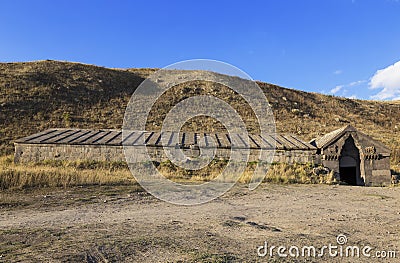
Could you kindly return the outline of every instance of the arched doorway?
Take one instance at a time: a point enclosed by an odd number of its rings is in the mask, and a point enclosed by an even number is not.
[[[360,176],[360,158],[359,151],[354,142],[353,136],[349,136],[346,140],[341,152],[339,161],[339,165],[340,181],[341,181],[350,185],[364,185]]]

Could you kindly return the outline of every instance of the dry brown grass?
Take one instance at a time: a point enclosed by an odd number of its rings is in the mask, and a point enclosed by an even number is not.
[[[265,183],[284,184],[330,184],[335,183],[335,181],[332,173],[325,175],[316,175],[313,171],[315,166],[311,164],[297,164],[299,163],[291,164],[277,163],[269,166],[269,168],[265,176],[264,181]],[[210,181],[217,178],[225,167],[227,163],[226,161],[214,160],[209,166],[197,171],[186,171],[168,162],[161,163],[158,167],[165,177],[174,180],[178,179],[182,180],[203,181]],[[247,164],[247,167],[242,175],[233,175],[231,178],[235,179],[240,176],[238,182],[247,184],[251,181],[255,167],[258,163],[252,162]]]
[[[313,171],[314,166],[310,164],[294,164],[290,165],[284,164],[277,164],[271,166],[266,176],[265,182],[279,183],[288,184],[329,184],[336,183],[332,172],[328,174],[324,175],[320,174],[320,175],[315,174]]]
[[[0,158],[0,189],[24,189],[29,188],[62,187],[66,188],[77,186],[102,185],[130,185],[137,183],[125,163],[121,162],[67,161],[49,161],[38,163],[14,164],[11,156],[4,156]],[[309,184],[332,183],[332,178],[330,175],[322,176],[316,176],[313,172],[313,165],[307,164],[272,164],[266,175],[264,182],[268,183],[285,184]],[[226,166],[227,162],[215,160],[209,166],[197,171],[192,171],[177,167],[169,161],[160,163],[155,163],[159,171],[168,179],[179,182],[198,183],[212,180],[216,178]],[[240,177],[238,183],[250,183],[256,163],[249,163],[245,171]],[[240,175],[233,175],[232,178],[236,178]]]
[[[134,184],[135,180],[127,168],[122,165],[110,163],[108,164],[89,162],[57,162],[22,164],[14,164],[11,156],[5,156],[0,158],[0,189],[19,189],[39,187],[66,187],[92,185],[111,185]]]

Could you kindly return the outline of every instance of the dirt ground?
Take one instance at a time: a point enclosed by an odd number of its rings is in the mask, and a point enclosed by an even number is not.
[[[0,262],[279,262],[400,262],[400,187],[373,188],[361,187],[317,185],[264,185],[250,192],[245,185],[239,185],[223,196],[206,204],[194,206],[179,206],[160,201],[135,186],[111,186],[65,189],[50,189],[4,192],[0,192]],[[302,246],[313,246],[317,248],[317,254],[321,252],[321,248],[330,244],[340,247],[337,242],[337,235],[345,235],[348,242],[341,246],[345,250],[346,246],[371,247],[370,258],[361,257],[330,256],[326,250],[323,257],[301,256]],[[268,253],[271,246],[286,246],[286,255],[291,245],[300,248],[300,257],[279,257],[275,248],[273,258],[269,254],[259,257],[257,250],[262,254],[265,241],[268,245]],[[376,252],[387,252],[385,257],[394,256],[389,251],[396,251],[396,258],[378,259]]]

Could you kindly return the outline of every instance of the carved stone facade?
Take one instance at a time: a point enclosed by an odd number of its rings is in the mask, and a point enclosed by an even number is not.
[[[341,181],[345,182],[352,185],[367,185],[365,186],[390,184],[391,173],[390,168],[390,150],[385,145],[358,131],[353,126],[347,126],[330,133],[320,138],[313,140],[311,143],[317,147],[321,158],[322,165],[329,168],[339,175]]]

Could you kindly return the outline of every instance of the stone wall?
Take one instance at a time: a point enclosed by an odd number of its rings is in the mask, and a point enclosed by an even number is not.
[[[376,159],[364,160],[365,180],[366,185],[368,186],[372,186],[389,185],[391,181],[390,161],[390,157],[383,157],[380,159]]]
[[[15,143],[15,155],[14,159],[16,163],[37,162],[47,160],[70,160],[68,161],[81,160],[108,161],[125,161],[123,146],[86,145],[49,144],[33,144]],[[320,164],[320,159],[318,154],[317,156],[315,150],[293,150],[289,151],[277,150],[274,155],[273,162],[278,163],[311,163]],[[153,159],[159,161],[164,161],[169,160],[161,147],[147,147],[148,150]],[[145,154],[145,150],[144,146],[134,146],[136,147],[140,147],[135,149],[136,156],[131,155],[129,162],[133,163],[139,160],[144,160],[144,156],[139,156],[140,154]],[[216,159],[230,159],[230,149],[217,148]],[[259,160],[259,150],[252,149],[248,161],[251,162]],[[185,155],[190,156],[192,153],[190,149],[183,149]],[[267,155],[272,153],[266,153]]]
[[[112,146],[114,147],[98,145],[65,145],[43,144],[23,144],[15,143],[15,151],[14,160],[16,163],[37,162],[47,160],[67,160],[71,161],[78,160],[111,161],[124,161],[125,159],[123,152],[122,146]]]

